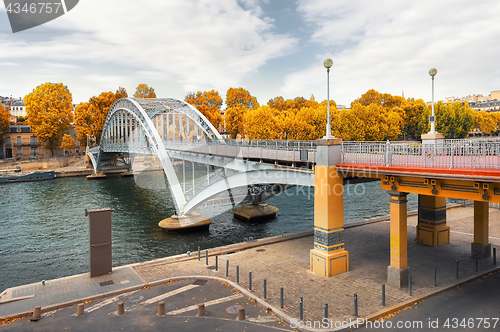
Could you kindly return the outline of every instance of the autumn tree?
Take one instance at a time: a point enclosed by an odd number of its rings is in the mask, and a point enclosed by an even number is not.
[[[474,126],[474,112],[466,101],[462,106],[462,102],[458,101],[456,102],[443,104],[441,100],[435,104],[436,126],[436,130],[440,133],[444,134],[447,139],[463,138],[467,137],[469,133]]]
[[[156,95],[154,90],[151,86],[151,88],[146,84],[139,84],[137,88],[136,87],[136,92],[134,93],[134,97],[139,98],[156,98]]]
[[[475,127],[479,129],[479,130],[488,135],[492,132],[497,130],[498,124],[496,115],[493,113],[488,113],[484,111],[475,111],[474,114],[474,119]]]
[[[67,150],[71,150],[76,148],[76,144],[72,137],[68,134],[64,134],[63,138],[62,139],[62,143],[60,147],[66,151]]]
[[[419,124],[427,110],[427,106],[423,100],[419,99],[415,100],[409,99],[400,106],[392,109],[398,112],[401,118],[401,133],[404,140],[411,139],[419,139],[421,134],[421,130],[419,130]]]
[[[99,144],[104,124],[109,111],[113,104],[119,99],[127,97],[127,93],[125,89],[121,87],[114,93],[112,92],[102,92],[99,96],[90,98],[89,102],[78,104],[74,111],[75,115],[75,128],[77,132],[77,139],[82,147],[86,144],[87,137],[93,136],[96,138],[96,142]]]
[[[227,109],[225,113],[225,122],[226,130],[230,135],[231,138],[234,139],[238,138],[238,135],[243,135],[245,130],[244,120],[244,116],[247,109],[240,105],[235,105],[235,106]]]
[[[226,103],[227,109],[232,108],[237,106],[241,106],[246,109],[251,109],[260,107],[258,102],[256,98],[250,95],[248,91],[240,87],[236,89],[234,88],[229,88],[226,95]]]
[[[214,127],[218,128],[222,122],[222,116],[220,110],[223,102],[218,92],[219,91],[212,90],[210,91],[205,91],[203,92],[199,91],[195,94],[196,93],[190,93],[185,97],[185,101],[194,106],[214,125]]]
[[[278,139],[280,136],[280,131],[277,125],[277,121],[273,113],[273,110],[268,106],[264,106],[254,109],[248,110],[245,115],[245,128],[247,135],[249,139]]]
[[[4,104],[0,104],[0,144],[4,144],[3,143],[5,139],[5,135],[9,129],[10,125],[10,114],[3,105]]]
[[[46,83],[39,86],[24,98],[28,118],[26,122],[40,141],[45,143],[46,147],[51,150],[53,155],[53,149],[59,146],[62,134],[68,130],[73,120],[73,116],[72,111],[73,107],[72,102],[72,96],[68,88],[61,83],[56,84],[52,83]]]

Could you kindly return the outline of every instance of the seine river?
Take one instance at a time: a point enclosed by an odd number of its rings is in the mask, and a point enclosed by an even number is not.
[[[157,189],[138,184],[134,177],[124,178],[116,176],[101,180],[89,181],[84,178],[59,178],[54,180],[0,185],[0,218],[1,222],[0,241],[0,292],[10,287],[82,273],[89,272],[89,252],[88,217],[84,217],[84,209],[113,208],[112,221],[112,236],[113,266],[135,263],[197,250],[198,245],[203,249],[240,242],[250,237],[254,239],[311,229],[313,225],[313,204],[312,189],[296,187],[270,199],[266,202],[279,208],[280,212],[275,219],[264,223],[247,223],[235,219],[229,210],[213,218],[209,231],[184,234],[165,234],[158,226],[158,221],[174,214],[174,206],[168,189]],[[389,196],[381,190],[379,181],[370,183],[345,186],[345,199],[344,206],[346,222],[354,221],[389,214]],[[409,195],[409,211],[417,208],[417,197],[414,195]]]

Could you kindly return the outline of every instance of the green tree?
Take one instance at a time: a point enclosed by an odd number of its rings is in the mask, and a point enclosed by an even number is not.
[[[0,144],[4,144],[5,136],[10,126],[10,114],[5,108],[2,103],[1,105],[0,103]]]
[[[72,111],[73,107],[72,102],[72,96],[68,88],[61,83],[56,84],[50,83],[46,83],[39,86],[24,98],[28,118],[27,123],[40,141],[45,143],[46,147],[53,152],[54,148],[58,147],[63,133],[68,130],[73,120],[73,116]]]
[[[134,93],[134,97],[139,98],[156,98],[156,95],[154,90],[151,86],[151,88],[146,84],[139,84],[137,88],[136,87],[136,92]]]
[[[474,125],[474,112],[466,101],[464,105],[458,101],[456,102],[443,104],[440,100],[435,106],[436,124],[436,130],[440,133],[444,134],[447,139],[463,138],[467,137]]]

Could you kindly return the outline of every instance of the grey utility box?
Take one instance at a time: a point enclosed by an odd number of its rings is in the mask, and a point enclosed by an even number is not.
[[[97,210],[85,210],[85,216],[89,216],[89,227],[90,249],[90,277],[94,277],[112,273],[112,256],[111,221],[111,214],[115,209],[99,209]]]

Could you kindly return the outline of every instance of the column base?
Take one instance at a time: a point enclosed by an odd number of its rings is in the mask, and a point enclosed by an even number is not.
[[[491,257],[491,243],[485,244],[471,243],[471,257],[474,258],[477,253],[478,258],[486,258]]]
[[[438,246],[450,243],[450,227],[444,225],[436,227],[428,226],[422,224],[416,225],[416,232],[417,236],[416,241],[420,244],[430,246]]]
[[[409,268],[409,267],[398,269],[388,265],[387,270],[387,284],[397,288],[400,288],[408,286]]]
[[[344,273],[349,271],[349,254],[347,250],[341,249],[329,252],[315,248],[310,251],[310,270],[315,273],[327,277],[329,277]]]

